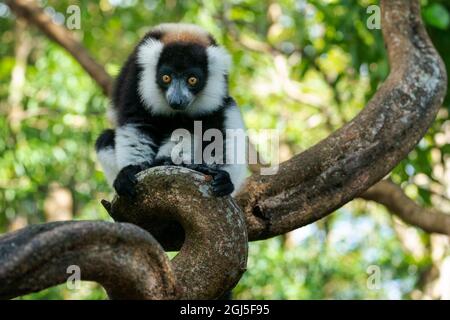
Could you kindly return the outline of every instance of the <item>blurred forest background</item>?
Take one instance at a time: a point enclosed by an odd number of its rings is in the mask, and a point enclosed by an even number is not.
[[[40,0],[39,5],[59,24],[66,25],[68,5],[80,6],[82,28],[71,31],[82,44],[112,76],[117,75],[122,64],[137,42],[151,26],[163,22],[187,22],[199,24],[213,33],[232,54],[234,65],[230,79],[230,91],[241,107],[247,126],[254,129],[280,129],[280,157],[282,161],[311,146],[345,123],[362,109],[390,71],[380,30],[369,30],[366,25],[368,7],[378,1],[360,0],[282,0],[140,1],[130,0],[72,1]],[[111,219],[100,204],[102,198],[110,199],[112,194],[95,159],[94,144],[97,134],[109,126],[105,113],[109,103],[102,91],[72,56],[34,27],[16,18],[4,1],[0,4],[0,233],[12,231],[27,225],[57,220]],[[450,298],[450,242],[447,236],[430,234],[402,222],[379,204],[357,199],[323,220],[280,237],[251,243],[248,270],[234,291],[234,299],[412,299]],[[407,195],[421,205],[450,213],[450,100],[448,95],[433,126],[417,147],[391,174],[392,180],[401,186]],[[434,43],[450,70],[450,2],[445,0],[422,1],[423,17]],[[63,285],[23,297],[27,299],[104,299],[104,290],[95,283],[84,282],[80,290],[70,290]]]

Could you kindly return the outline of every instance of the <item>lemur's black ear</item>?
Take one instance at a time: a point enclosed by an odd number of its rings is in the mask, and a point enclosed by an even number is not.
[[[215,38],[211,35],[209,35],[208,38],[210,42],[210,45],[213,46],[217,46],[218,44]]]
[[[163,32],[160,30],[153,30],[149,32],[148,32],[144,38],[152,38],[156,40],[161,40],[163,36]]]

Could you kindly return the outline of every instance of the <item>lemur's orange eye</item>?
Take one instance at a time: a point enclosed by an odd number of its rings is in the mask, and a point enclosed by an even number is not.
[[[198,83],[198,79],[195,77],[190,77],[188,80],[189,85],[194,86]]]
[[[172,79],[171,78],[169,75],[163,75],[162,77],[162,81],[167,84],[171,82]]]

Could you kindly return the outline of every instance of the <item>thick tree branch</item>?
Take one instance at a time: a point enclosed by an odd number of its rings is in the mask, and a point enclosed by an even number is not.
[[[102,65],[96,62],[85,48],[74,38],[73,34],[62,26],[55,24],[49,16],[32,0],[8,0],[7,3],[15,14],[24,18],[29,22],[35,25],[51,39],[57,43],[70,53],[100,86],[105,94],[109,96],[111,94],[113,81],[109,74],[105,70]]]
[[[6,299],[41,290],[65,282],[72,273],[67,271],[69,266],[75,265],[80,268],[82,280],[98,281],[106,290],[111,298],[120,299],[169,299],[178,297],[173,270],[164,251],[152,236],[135,225],[123,223],[93,222],[57,222],[40,225],[34,225],[0,237],[0,299]]]
[[[96,281],[103,285],[112,299],[215,299],[236,285],[246,268],[248,240],[242,212],[231,197],[214,198],[209,183],[210,177],[181,167],[155,167],[139,174],[138,195],[133,201],[116,197],[112,203],[104,202],[106,208],[116,220],[135,223],[79,222],[62,222],[31,226],[0,237],[0,298],[11,298],[36,291],[65,282],[68,278],[67,268],[72,265],[79,266],[82,280]],[[150,234],[133,224],[138,225],[151,232],[156,232],[162,241],[180,239],[181,250],[171,262],[161,246]],[[176,223],[175,228],[169,229],[167,219]]]
[[[364,192],[360,197],[361,198],[374,201],[383,205],[392,213],[396,215],[407,223],[420,228],[427,232],[444,234],[450,236],[450,215],[433,208],[424,208],[408,197],[398,185],[389,180],[383,180]]]

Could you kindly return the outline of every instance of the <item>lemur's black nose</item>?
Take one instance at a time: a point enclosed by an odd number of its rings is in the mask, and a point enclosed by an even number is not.
[[[176,110],[181,110],[185,108],[187,104],[182,101],[174,101],[170,103],[170,107]]]

